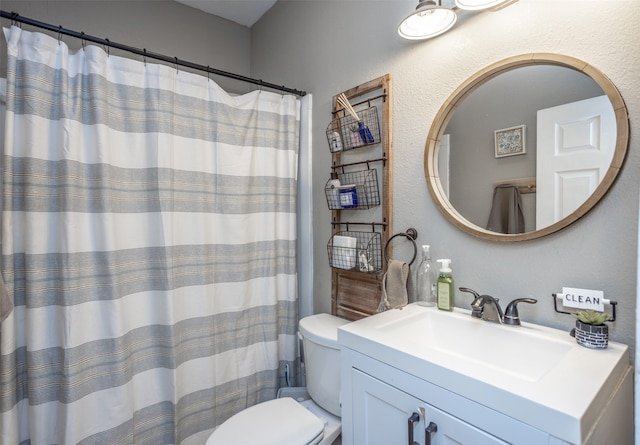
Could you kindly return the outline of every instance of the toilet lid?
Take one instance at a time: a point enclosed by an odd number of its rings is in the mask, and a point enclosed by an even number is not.
[[[207,440],[206,445],[245,445],[250,444],[273,445],[307,445],[323,434],[324,423],[309,411],[290,397],[284,397],[257,404],[242,411],[231,417],[216,429]]]
[[[305,317],[299,321],[299,329],[302,336],[318,344],[336,349],[338,349],[338,328],[349,323],[349,321],[326,313],[321,313]]]

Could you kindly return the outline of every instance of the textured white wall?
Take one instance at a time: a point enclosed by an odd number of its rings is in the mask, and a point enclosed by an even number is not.
[[[551,293],[570,286],[604,290],[606,297],[618,300],[618,319],[611,327],[612,339],[634,346],[638,218],[640,106],[640,39],[640,5],[637,0],[521,0],[502,10],[465,16],[451,32],[429,41],[411,42],[397,37],[396,26],[418,3],[412,0],[280,1],[252,28],[252,74],[314,93],[313,121],[314,217],[314,311],[330,312],[330,274],[325,247],[332,231],[323,188],[330,171],[330,155],[324,132],[330,117],[332,95],[389,72],[393,77],[393,138],[394,144],[393,197],[394,233],[416,226],[420,243],[431,244],[434,258],[451,257],[456,286],[467,286],[507,301],[517,297],[535,297],[540,303],[522,308],[523,319],[568,330],[573,326],[573,318],[553,312]],[[437,209],[428,192],[423,169],[423,153],[428,130],[440,106],[461,82],[483,67],[515,54],[548,51],[577,57],[600,69],[617,85],[626,102],[631,120],[631,142],[626,164],[612,190],[589,215],[563,231],[538,240],[506,244],[479,240],[450,225]],[[402,242],[398,243],[394,257],[409,258]],[[456,297],[457,306],[467,306],[471,297]]]

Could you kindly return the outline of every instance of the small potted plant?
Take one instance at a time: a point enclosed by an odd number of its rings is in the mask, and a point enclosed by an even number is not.
[[[585,347],[595,349],[605,349],[608,345],[608,326],[604,323],[612,318],[607,313],[591,310],[583,310],[572,314],[576,319],[576,327],[571,331],[571,335],[575,337],[578,344]]]

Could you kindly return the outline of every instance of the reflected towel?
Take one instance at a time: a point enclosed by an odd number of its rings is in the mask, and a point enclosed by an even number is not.
[[[11,312],[13,308],[13,304],[9,296],[3,279],[0,274],[0,322],[4,321]]]
[[[409,265],[405,262],[394,260],[390,260],[382,281],[382,293],[381,300],[378,307],[378,312],[382,312],[389,309],[405,306],[408,302],[407,285],[407,279],[409,275]]]
[[[522,204],[519,190],[516,186],[507,184],[494,187],[493,203],[487,225],[487,230],[500,233],[511,234],[524,233],[524,218],[522,210]]]

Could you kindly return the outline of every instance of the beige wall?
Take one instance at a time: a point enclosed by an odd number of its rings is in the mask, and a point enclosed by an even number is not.
[[[500,11],[470,15],[447,34],[430,41],[410,42],[397,37],[397,23],[417,5],[415,0],[366,1],[279,1],[252,29],[252,75],[272,79],[314,93],[313,145],[314,225],[314,311],[330,312],[330,274],[325,247],[332,231],[323,188],[329,174],[330,158],[324,131],[329,122],[332,95],[389,72],[393,77],[393,120],[394,166],[393,171],[394,233],[413,227],[419,231],[419,243],[431,244],[433,258],[451,257],[456,286],[467,286],[507,301],[517,297],[535,297],[540,303],[521,308],[522,318],[569,331],[574,322],[569,316],[554,313],[551,294],[566,286],[603,290],[608,298],[618,300],[618,320],[610,326],[613,340],[635,345],[635,317],[640,147],[640,60],[639,56],[640,8],[636,0],[521,0]],[[427,190],[423,167],[423,153],[428,130],[440,106],[459,84],[481,68],[512,55],[532,52],[554,52],[578,57],[604,72],[618,87],[626,101],[631,121],[631,143],[626,165],[610,193],[589,215],[565,230],[542,239],[506,245],[477,239],[452,226],[438,211]],[[466,307],[471,298],[460,295],[455,304]],[[395,253],[396,258],[410,258],[408,251]]]

